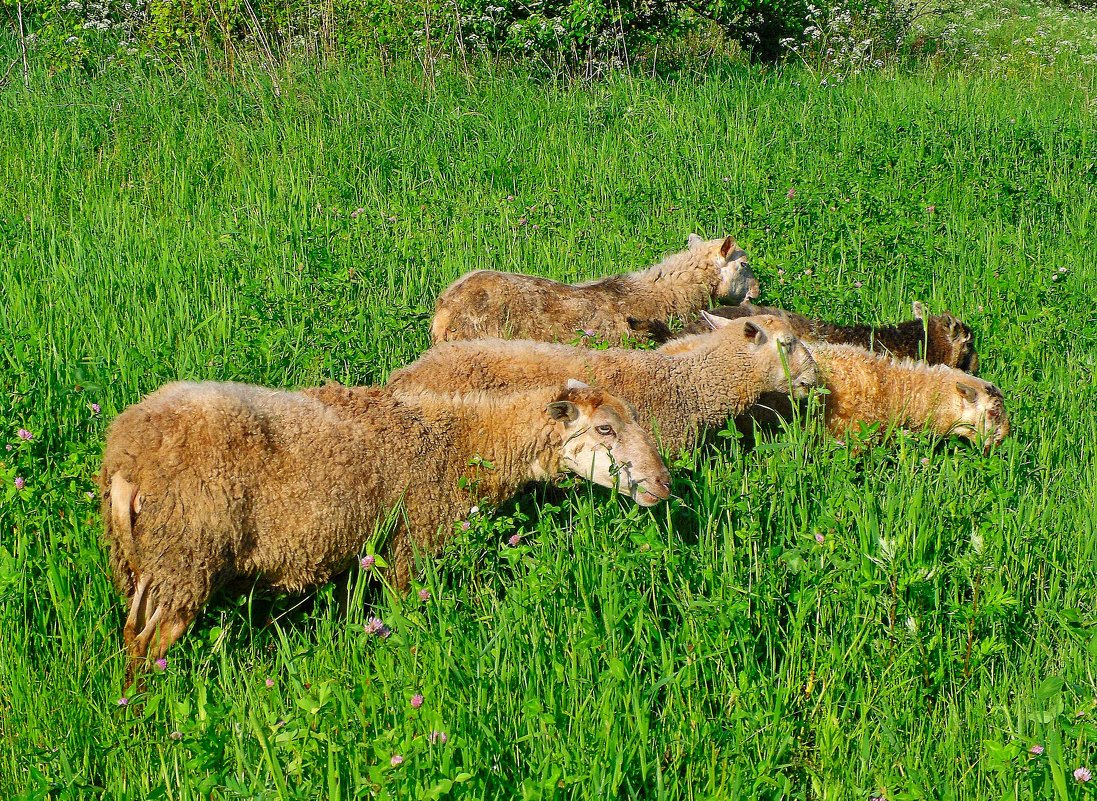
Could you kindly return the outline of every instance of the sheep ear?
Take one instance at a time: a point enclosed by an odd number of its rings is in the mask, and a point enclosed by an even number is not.
[[[690,233],[687,239],[687,247],[692,250],[697,247],[703,243],[703,241],[701,237],[695,233]]]
[[[979,396],[976,388],[966,383],[958,383],[956,386],[958,393],[969,403],[975,404]]]
[[[723,242],[720,249],[720,255],[722,258],[726,258],[728,254],[732,250],[735,245],[735,240],[728,235]]]
[[[578,419],[579,414],[579,410],[575,403],[567,401],[555,401],[547,405],[546,409],[550,416],[553,420],[567,422],[571,423]]]
[[[566,383],[566,389],[571,390],[588,389],[589,385],[575,378],[569,378]]]
[[[914,319],[921,320],[925,318],[925,313],[923,304],[919,301],[914,301],[912,310]]]
[[[747,320],[744,325],[744,334],[747,339],[759,345],[763,344],[766,340],[766,335],[764,329],[751,321]]]
[[[703,321],[713,330],[717,330],[729,326],[733,322],[731,319],[709,313],[709,312],[702,310],[700,313]]]

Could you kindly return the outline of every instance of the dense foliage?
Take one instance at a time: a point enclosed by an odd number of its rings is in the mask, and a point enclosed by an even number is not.
[[[32,43],[54,63],[84,65],[107,49],[122,57],[146,48],[169,56],[199,46],[232,57],[236,49],[278,60],[294,53],[325,54],[356,52],[382,53],[389,57],[413,53],[422,59],[502,56],[540,65],[553,72],[581,70],[586,76],[628,66],[635,60],[656,63],[661,47],[665,60],[689,35],[733,42],[755,58],[774,61],[789,53],[793,42],[809,48],[814,30],[839,24],[844,32],[868,39],[874,56],[898,54],[906,31],[920,12],[909,0],[840,0],[814,5],[802,0],[345,0],[304,0],[292,3],[263,0],[28,0],[20,5]],[[14,10],[14,0],[3,0]]]

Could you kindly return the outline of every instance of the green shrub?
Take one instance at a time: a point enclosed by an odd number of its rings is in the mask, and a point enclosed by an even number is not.
[[[739,42],[759,60],[776,61],[785,54],[782,42],[801,33],[804,29],[809,6],[804,0],[693,0],[692,7],[697,14],[718,24],[729,37]]]
[[[95,56],[108,51],[115,57],[146,52],[169,55],[196,46],[225,54],[230,63],[239,51],[259,53],[269,60],[283,60],[297,55],[378,53],[387,58],[410,53],[429,64],[440,58],[478,55],[513,58],[557,72],[565,71],[590,76],[628,65],[666,43],[679,42],[705,20],[758,60],[775,61],[792,53],[814,66],[836,63],[852,71],[881,60],[880,52],[895,53],[918,12],[911,0],[856,0],[816,6],[804,0],[476,0],[305,0],[293,3],[254,0],[31,0],[23,6],[34,49],[53,66],[94,66]]]

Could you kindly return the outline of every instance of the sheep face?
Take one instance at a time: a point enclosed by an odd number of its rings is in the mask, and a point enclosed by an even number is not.
[[[602,486],[613,488],[643,506],[652,506],[670,497],[670,476],[650,432],[638,422],[635,410],[617,397],[601,390],[591,388],[577,382],[569,382],[568,389],[555,401],[548,405],[548,414],[563,428],[561,464],[565,469]]]
[[[689,249],[700,256],[703,262],[712,264],[718,269],[719,277],[715,293],[716,297],[734,305],[760,296],[760,286],[751,269],[747,255],[731,236],[721,240],[705,241],[693,233],[689,238]]]
[[[925,306],[916,300],[913,304],[913,319],[925,321],[928,344],[926,359],[930,364],[944,364],[977,375],[980,360],[974,348],[974,335],[971,328],[953,315],[948,313],[927,316]]]
[[[791,393],[796,398],[806,397],[810,389],[820,383],[817,366],[809,350],[794,332],[789,323],[782,318],[768,315],[742,318],[735,320],[713,316],[702,311],[702,317],[715,329],[726,329],[729,336],[740,336],[744,338],[765,392]]]
[[[938,362],[953,365],[958,369],[977,375],[979,363],[973,342],[973,333],[970,327],[949,313],[932,317],[930,321],[931,325],[930,338],[939,340],[939,346],[944,352]]]
[[[994,384],[969,376],[965,376],[952,382],[952,393],[945,389],[944,407],[937,417],[944,423],[952,421],[948,428],[948,432],[970,440],[984,442],[987,448],[1002,441],[1009,434],[1010,426],[1004,408],[1004,400],[1001,392]]]

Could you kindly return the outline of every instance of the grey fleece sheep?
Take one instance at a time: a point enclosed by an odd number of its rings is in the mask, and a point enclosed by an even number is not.
[[[565,342],[584,336],[621,344],[626,338],[647,339],[646,326],[634,321],[665,320],[673,316],[686,318],[709,306],[713,300],[724,299],[734,302],[759,295],[759,288],[743,252],[731,238],[707,241],[691,234],[687,250],[667,257],[650,269],[569,285],[536,276],[481,270],[461,276],[439,296],[431,328],[432,343],[492,337]]]

